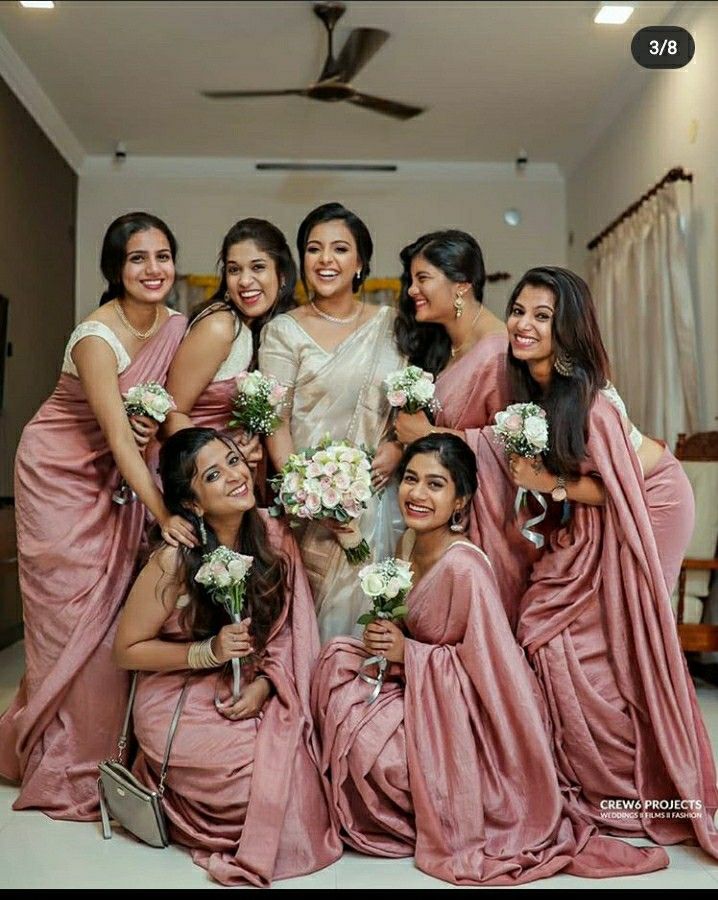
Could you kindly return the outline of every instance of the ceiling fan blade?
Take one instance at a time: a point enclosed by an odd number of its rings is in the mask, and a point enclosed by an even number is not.
[[[201,91],[202,96],[211,99],[229,99],[251,97],[290,96],[302,96],[306,95],[306,91],[302,89],[288,89],[286,90],[265,90],[243,91],[215,90],[217,91]]]
[[[361,107],[395,118],[402,120],[408,120],[424,112],[425,108],[413,106],[394,101],[376,97],[357,92],[352,97],[348,98],[348,102]]]
[[[358,28],[351,31],[337,58],[330,66],[329,62],[322,73],[323,78],[334,77],[345,83],[351,82],[354,76],[364,67],[390,36],[389,32],[374,28]]]

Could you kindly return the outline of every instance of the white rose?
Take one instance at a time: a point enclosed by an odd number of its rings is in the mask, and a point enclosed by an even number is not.
[[[378,573],[370,573],[361,580],[361,587],[364,593],[371,597],[375,597],[382,596],[385,589],[384,580]]]
[[[412,393],[417,400],[421,402],[425,402],[431,399],[434,395],[434,385],[430,382],[422,378],[422,379],[415,384],[412,388]]]
[[[388,580],[385,595],[388,599],[394,599],[400,592],[402,588],[402,585],[398,577],[393,577]]]
[[[356,481],[351,484],[350,492],[354,499],[359,502],[366,502],[371,496],[371,490],[368,485],[360,481]]]
[[[238,559],[233,559],[228,563],[227,568],[229,574],[234,581],[241,581],[247,574],[253,562],[253,557],[243,555]]]
[[[524,422],[524,433],[531,446],[538,450],[545,450],[548,440],[548,429],[546,420],[537,416],[529,416]]]

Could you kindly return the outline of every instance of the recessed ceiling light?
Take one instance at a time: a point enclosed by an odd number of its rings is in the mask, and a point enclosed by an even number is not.
[[[626,5],[621,5],[603,4],[599,9],[594,17],[594,22],[600,24],[614,24],[618,25],[623,24],[628,21],[634,11],[634,6]]]
[[[20,5],[25,8],[34,9],[52,9],[55,5],[53,0],[20,0]]]
[[[512,227],[515,227],[519,225],[521,221],[521,211],[515,208],[509,208],[504,213],[504,220],[506,224]]]

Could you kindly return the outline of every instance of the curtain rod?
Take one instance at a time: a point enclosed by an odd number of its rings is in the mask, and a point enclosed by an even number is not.
[[[587,244],[587,250],[594,250],[615,228],[632,215],[648,200],[652,197],[663,187],[667,184],[678,181],[685,181],[692,182],[693,178],[692,174],[686,173],[682,167],[677,167],[672,169],[658,182],[625,210],[601,232]]]

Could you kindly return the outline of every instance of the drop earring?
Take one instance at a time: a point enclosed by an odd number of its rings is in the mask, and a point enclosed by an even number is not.
[[[231,301],[231,296],[228,290],[226,290],[224,294],[224,301],[229,304],[233,301]]]
[[[570,377],[573,373],[574,363],[570,355],[562,351],[560,351],[556,356],[554,362],[554,369],[561,375],[565,377]]]
[[[463,533],[464,527],[461,520],[462,519],[461,510],[455,510],[452,514],[449,527],[451,532],[458,533]]]
[[[198,519],[198,527],[201,544],[203,546],[207,545],[208,538],[205,524],[203,516],[199,514]]]
[[[462,294],[457,291],[456,295],[454,299],[453,304],[455,314],[455,318],[458,319],[463,315],[465,303]]]

